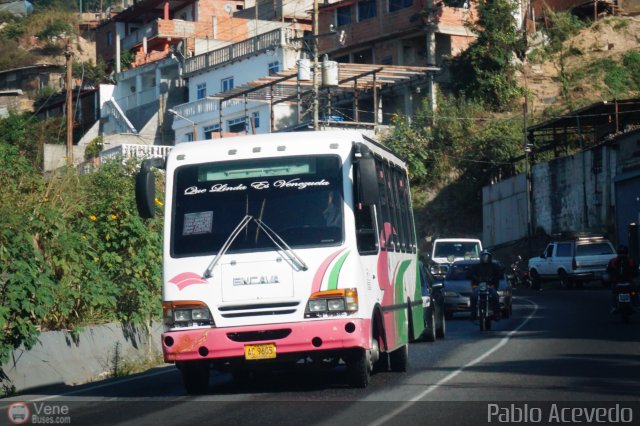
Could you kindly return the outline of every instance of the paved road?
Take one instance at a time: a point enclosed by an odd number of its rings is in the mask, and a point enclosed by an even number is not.
[[[625,325],[609,314],[609,292],[593,285],[581,290],[546,290],[542,292],[517,289],[513,317],[495,324],[491,332],[483,333],[463,315],[447,322],[447,338],[433,343],[415,343],[410,346],[410,373],[376,373],[367,389],[350,389],[344,385],[344,369],[320,372],[298,371],[266,375],[249,382],[237,383],[227,374],[212,374],[209,394],[198,397],[187,396],[182,387],[179,373],[171,366],[153,370],[145,375],[104,382],[61,391],[54,390],[2,400],[3,407],[14,401],[29,401],[32,414],[36,406],[69,404],[71,424],[355,424],[487,424],[490,409],[505,415],[512,403],[515,407],[508,415],[517,415],[518,407],[534,416],[538,406],[548,416],[549,404],[586,406],[621,403],[627,403],[636,423],[640,417],[640,314]]]

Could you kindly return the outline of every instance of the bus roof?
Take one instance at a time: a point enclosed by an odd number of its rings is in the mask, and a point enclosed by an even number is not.
[[[362,132],[355,130],[333,130],[329,131],[313,131],[278,133],[241,136],[176,144],[169,155],[171,162],[175,161],[179,155],[185,156],[180,160],[180,164],[188,164],[213,161],[224,161],[238,159],[274,157],[294,155],[323,154],[336,153],[344,159],[350,155],[354,142],[365,143],[374,153],[389,159],[404,167],[406,163],[382,144]]]

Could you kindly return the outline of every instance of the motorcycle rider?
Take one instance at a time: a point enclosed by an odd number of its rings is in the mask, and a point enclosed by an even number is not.
[[[624,245],[619,245],[617,251],[617,257],[611,259],[608,264],[606,272],[609,276],[609,280],[612,291],[612,313],[616,313],[617,300],[616,285],[622,283],[628,283],[635,289],[636,285],[633,279],[638,275],[638,268],[633,258],[629,257],[628,247]],[[632,301],[634,305],[638,305],[638,300]]]
[[[495,320],[500,320],[500,307],[499,298],[497,291],[502,274],[502,268],[492,261],[492,254],[487,250],[483,250],[480,255],[480,263],[473,265],[469,270],[467,275],[471,282],[473,293],[470,303],[471,319],[475,320],[477,316],[476,304],[479,290],[477,285],[481,282],[487,282],[489,289],[489,293]]]

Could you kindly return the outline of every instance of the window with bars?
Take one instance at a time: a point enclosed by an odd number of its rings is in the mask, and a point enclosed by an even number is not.
[[[227,127],[229,132],[233,133],[237,133],[244,132],[246,129],[245,117],[229,120],[227,122]]]
[[[349,6],[344,6],[336,8],[336,26],[343,26],[351,24],[352,20],[351,14],[352,10],[351,5],[347,5]]]
[[[362,21],[377,16],[377,7],[376,0],[364,0],[359,2],[358,3],[358,21]]]
[[[196,86],[197,89],[196,96],[197,99],[202,99],[206,97],[206,81],[205,83],[201,83]]]
[[[274,75],[280,71],[279,62],[280,61],[275,61],[268,64],[268,75]]]
[[[413,0],[388,0],[388,10],[389,12],[393,12],[409,7],[413,5]]]
[[[234,88],[234,79],[233,77],[229,77],[221,80],[221,91],[224,92],[230,90]]]
[[[213,137],[213,133],[216,133],[220,131],[220,125],[217,123],[209,126],[205,126],[203,130],[204,130],[204,135],[205,139],[212,139]]]

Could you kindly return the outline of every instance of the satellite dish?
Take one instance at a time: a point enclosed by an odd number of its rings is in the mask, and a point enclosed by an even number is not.
[[[224,7],[224,11],[230,15],[233,13],[233,6],[230,4],[226,4]]]

